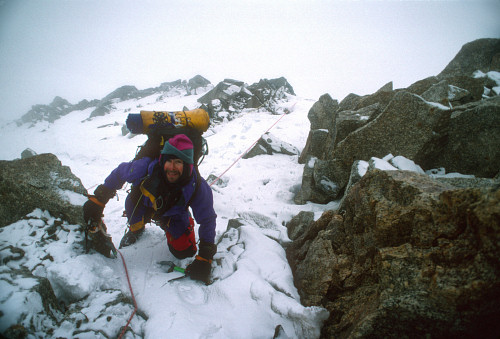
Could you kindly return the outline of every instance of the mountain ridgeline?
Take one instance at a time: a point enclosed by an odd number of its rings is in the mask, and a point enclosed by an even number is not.
[[[51,104],[45,105],[39,104],[31,107],[33,108],[16,121],[18,126],[25,124],[33,125],[41,121],[52,122],[72,112],[92,108],[89,119],[106,114],[115,109],[114,105],[120,102],[133,99],[138,100],[156,94],[160,94],[156,101],[161,101],[166,97],[181,95],[194,95],[210,91],[198,99],[200,107],[208,111],[212,120],[216,121],[221,119],[218,114],[223,111],[232,114],[237,113],[246,108],[265,108],[274,113],[277,101],[284,99],[288,95],[295,95],[292,87],[285,78],[263,79],[257,83],[249,85],[241,81],[226,79],[214,87],[210,81],[198,75],[188,80],[179,80],[163,83],[158,87],[139,90],[134,86],[127,85],[118,88],[101,99],[83,100],[74,105],[60,97],[55,97]]]
[[[295,156],[304,167],[300,189],[291,187],[296,205],[329,204],[319,220],[306,208],[286,224],[290,242],[283,244],[303,306],[319,306],[329,311],[329,317],[323,324],[320,338],[435,338],[468,337],[497,338],[500,334],[500,172],[500,39],[481,39],[466,44],[440,74],[423,79],[404,89],[394,89],[390,82],[373,94],[362,96],[350,94],[339,102],[326,93],[313,104],[308,114],[310,128],[306,145],[289,145],[266,133],[245,158],[282,153]],[[120,101],[143,98],[157,93],[159,101],[168,96],[199,95],[198,105],[208,111],[213,122],[232,118],[248,109],[260,109],[276,114],[288,113],[280,104],[296,93],[285,78],[265,79],[251,85],[229,78],[214,86],[200,75],[191,79],[164,83],[155,88],[140,90],[133,86],[120,87],[100,100],[82,101],[74,105],[57,96],[50,105],[35,105],[16,124],[32,126],[42,122],[52,122],[76,111],[89,110],[88,120],[110,113]],[[79,232],[66,223],[82,223],[78,207],[59,197],[62,190],[80,194],[84,189],[79,179],[54,156],[28,154],[26,159],[0,162],[0,214],[3,227],[24,217],[42,230],[41,246],[52,246],[56,230],[67,238]],[[32,287],[29,292],[40,295],[47,315],[60,324],[58,301],[52,292],[47,296]],[[79,295],[67,300],[66,321],[78,322],[85,299]],[[43,264],[38,264],[32,269],[12,270],[10,279],[31,278],[44,273]],[[3,262],[15,262],[30,254],[10,244],[4,248]],[[110,297],[131,307],[131,302],[117,291],[109,290]],[[401,158],[419,165],[420,171],[409,170],[396,161]],[[52,291],[49,280],[37,277],[37,288]],[[64,222],[54,221],[40,212],[27,214],[37,208],[61,218]],[[436,168],[438,173],[455,172],[461,174],[453,177],[432,175]],[[38,168],[47,168],[48,175],[37,178]],[[141,313],[136,329],[148,318]],[[388,170],[380,170],[379,161],[386,162]],[[20,168],[26,174],[18,181]],[[104,320],[108,310],[99,315]],[[36,232],[28,236],[38,239]]]

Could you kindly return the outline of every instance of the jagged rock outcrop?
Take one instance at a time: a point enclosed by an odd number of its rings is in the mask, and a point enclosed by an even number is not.
[[[253,108],[264,108],[273,113],[277,111],[276,103],[281,100],[286,99],[286,95],[295,95],[292,87],[284,77],[274,79],[263,79],[249,86],[243,82],[231,79],[226,79],[218,84],[210,91],[198,99],[198,102],[204,104],[212,119],[216,120],[220,120],[227,116],[227,113],[220,117],[218,113],[225,112],[232,114],[240,112],[244,109]]]
[[[164,92],[157,100],[163,100],[165,97],[184,94],[187,95],[196,95],[200,91],[204,91],[211,85],[210,81],[200,75],[196,75],[196,76],[188,80],[188,81],[180,79],[172,82],[165,82],[161,84],[158,88],[150,90],[158,92],[158,90]]]
[[[75,224],[83,224],[81,205],[85,200],[83,194],[87,193],[79,178],[73,175],[69,167],[62,165],[54,154],[40,154],[28,158],[9,161],[0,161],[0,228],[20,219],[37,208],[49,211],[53,215]]]
[[[308,201],[323,203],[342,198],[350,175],[353,162],[358,160],[367,161],[372,157],[382,157],[387,154],[401,155],[414,161],[427,170],[443,166],[448,171],[488,178],[495,176],[500,168],[500,134],[498,130],[500,114],[497,77],[482,73],[494,70],[500,71],[500,66],[496,61],[500,53],[500,39],[481,39],[465,46],[439,75],[421,80],[405,89],[393,89],[392,83],[386,84],[374,94],[365,96],[349,95],[339,104],[326,94],[311,108],[308,117],[311,123],[311,131],[299,161],[305,164],[302,186],[295,198],[296,203],[302,204]]]
[[[287,254],[302,301],[306,305],[320,305],[330,310],[330,319],[323,325],[322,338],[381,337],[431,337],[435,338],[464,337],[496,338],[500,335],[499,317],[500,289],[500,187],[459,189],[435,180],[426,175],[404,171],[389,171],[371,170],[350,190],[338,211],[327,211],[288,247]]]
[[[28,124],[34,125],[38,122],[43,121],[53,122],[58,119],[74,110],[82,110],[97,105],[98,100],[94,100],[90,101],[84,100],[75,105],[70,104],[67,100],[60,97],[57,95],[49,105],[33,105],[31,109],[18,120],[16,122],[17,125]]]
[[[211,83],[210,81],[200,75],[196,75],[196,76],[190,79],[187,83],[187,94],[191,94],[193,95],[198,94],[198,90],[207,88]]]
[[[465,44],[454,58],[437,77],[442,79],[447,77],[459,75],[469,75],[478,70],[486,73],[490,71],[500,71],[500,39],[479,39]]]
[[[337,100],[333,100],[329,94],[325,94],[319,98],[319,99],[311,108],[308,113],[308,118],[311,125],[310,129],[315,130],[324,128],[328,128],[334,123],[335,119],[335,113],[338,109],[339,105]]]

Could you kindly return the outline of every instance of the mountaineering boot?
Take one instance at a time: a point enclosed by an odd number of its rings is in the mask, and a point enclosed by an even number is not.
[[[144,231],[145,228],[143,228],[139,230],[134,232],[129,230],[123,237],[120,242],[120,246],[119,247],[120,249],[124,247],[126,247],[135,243],[140,237]]]

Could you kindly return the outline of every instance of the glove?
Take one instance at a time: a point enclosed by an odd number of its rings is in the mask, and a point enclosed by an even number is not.
[[[83,205],[83,215],[84,219],[87,224],[91,221],[97,221],[101,220],[103,214],[104,206],[103,204],[98,201],[95,197],[96,196],[89,196],[89,200]]]
[[[213,244],[200,240],[199,249],[198,255],[196,256],[194,261],[186,268],[186,274],[192,279],[201,281],[208,285],[210,282],[211,265],[214,254],[217,252],[217,245]]]
[[[89,196],[89,200],[83,205],[83,213],[85,222],[87,223],[91,220],[96,221],[101,220],[103,213],[104,208],[109,199],[115,195],[116,191],[110,189],[103,185],[99,185],[94,192],[94,196]]]

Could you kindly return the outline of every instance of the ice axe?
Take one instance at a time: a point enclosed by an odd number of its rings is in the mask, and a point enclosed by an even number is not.
[[[185,269],[177,266],[171,261],[162,261],[158,263],[162,266],[166,266],[167,268],[167,273],[172,273],[170,272],[176,271],[185,274]]]
[[[179,267],[175,265],[172,261],[162,261],[158,263],[162,266],[166,266],[167,268],[167,273],[170,273],[176,271],[183,274],[182,276],[171,279],[166,282],[162,287],[169,282],[176,280],[182,279],[187,277],[187,275],[184,268]]]

